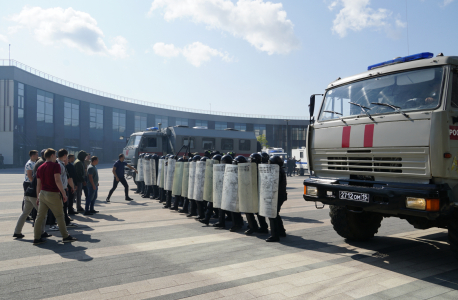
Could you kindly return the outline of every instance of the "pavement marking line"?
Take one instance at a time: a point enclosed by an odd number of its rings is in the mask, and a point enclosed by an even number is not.
[[[236,234],[229,232],[223,232],[223,233],[192,237],[165,240],[154,242],[118,246],[104,247],[79,251],[68,252],[62,255],[57,254],[53,254],[16,259],[0,261],[0,272],[10,270],[25,268],[29,267],[74,261],[76,259],[83,260],[83,259],[107,257],[109,256],[156,250],[166,248],[178,247],[200,243],[208,243],[216,241],[224,241],[239,238],[247,238],[249,237],[241,234]],[[301,223],[294,226],[288,227],[288,232],[330,225],[329,220],[323,220],[318,223]],[[122,229],[111,228],[106,228],[105,232],[110,231],[122,231]],[[97,238],[93,234],[91,238]],[[145,225],[148,229],[150,225]],[[165,243],[165,247],[160,245]],[[141,228],[145,227],[137,227],[136,229]],[[205,240],[207,236],[209,240]],[[41,259],[45,261],[40,262]],[[170,244],[170,247],[166,246]]]
[[[308,265],[318,262],[323,262],[344,256],[355,255],[353,254],[321,252],[328,247],[322,247],[321,251],[313,250],[307,250],[294,253],[202,270],[135,282],[51,298],[52,300],[69,299],[144,299],[176,293],[202,287],[285,270]],[[417,279],[375,266],[371,266],[362,261],[355,260],[345,263],[332,265],[284,276],[199,295],[198,299],[212,299],[216,294],[220,298],[238,295],[237,299],[242,299],[247,292],[254,297],[265,297],[270,294],[279,293],[287,297],[291,297],[313,292],[317,292],[327,296],[344,293],[353,289],[359,290],[355,293],[364,294],[358,289],[369,283],[384,282],[393,278],[403,277],[404,283],[407,278]],[[352,246],[346,244],[330,245],[329,248],[342,247],[348,246],[360,254],[369,253],[376,251]],[[332,285],[320,284],[320,282],[332,281],[341,280],[338,290]],[[389,288],[382,285],[377,285],[377,290],[380,291]],[[360,266],[370,266],[366,269],[361,271]],[[424,274],[425,278],[434,273]],[[120,291],[123,295],[114,293],[116,291]],[[347,297],[353,297],[348,294],[343,294]],[[417,229],[410,233],[418,233]],[[351,285],[352,289],[344,288]],[[127,295],[125,291],[131,294]]]

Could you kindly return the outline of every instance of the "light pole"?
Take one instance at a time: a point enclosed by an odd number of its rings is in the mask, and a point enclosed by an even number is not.
[[[290,156],[288,149],[289,147],[288,148],[289,144],[289,139],[288,130],[289,120],[285,120],[286,122],[286,150],[287,156]]]

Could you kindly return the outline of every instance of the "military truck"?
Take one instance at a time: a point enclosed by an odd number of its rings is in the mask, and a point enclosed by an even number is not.
[[[123,150],[127,163],[136,167],[139,154],[144,153],[163,155],[170,154],[186,155],[185,151],[193,153],[198,153],[203,157],[205,150],[217,150],[224,153],[229,152],[234,152],[239,155],[249,156],[252,152],[257,152],[260,147],[254,132],[239,131],[234,129],[219,130],[209,129],[205,127],[195,127],[191,128],[187,126],[179,125],[173,127],[161,128],[156,127],[148,128],[146,131],[133,133],[130,137],[126,146]],[[127,169],[128,175],[135,177],[135,173]]]
[[[307,160],[311,177],[304,181],[304,199],[330,205],[330,216],[335,231],[341,236],[350,240],[365,240],[371,238],[377,233],[383,218],[394,217],[404,219],[418,229],[437,227],[447,229],[451,248],[458,259],[458,217],[456,208],[458,201],[458,57],[440,54],[435,57],[432,53],[425,52],[395,59],[369,66],[367,72],[334,81],[326,89],[316,122],[314,118],[315,94],[310,97],[310,113],[312,122],[307,131]]]

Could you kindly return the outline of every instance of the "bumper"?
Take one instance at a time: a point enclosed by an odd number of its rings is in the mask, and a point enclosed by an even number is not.
[[[435,220],[442,216],[449,215],[453,209],[449,204],[448,192],[450,189],[447,184],[414,184],[387,182],[352,180],[331,180],[325,179],[311,178],[304,181],[304,185],[309,186],[316,187],[318,191],[317,197],[303,195],[306,201],[322,202],[324,204],[340,206],[345,206],[351,209],[375,212],[393,216],[413,216],[426,218],[430,220]],[[406,197],[413,197],[435,199],[440,199],[440,210],[435,212],[406,208]],[[362,193],[369,194],[369,202],[364,202],[351,200],[339,199],[340,191]]]

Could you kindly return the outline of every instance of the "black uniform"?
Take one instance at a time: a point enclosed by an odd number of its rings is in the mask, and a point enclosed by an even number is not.
[[[277,218],[269,218],[271,227],[271,236],[265,241],[270,242],[275,242],[279,241],[280,237],[286,237],[286,232],[280,214],[281,207],[287,199],[287,194],[286,190],[287,182],[286,176],[284,168],[280,168],[279,177],[279,188],[278,195],[277,214]]]

